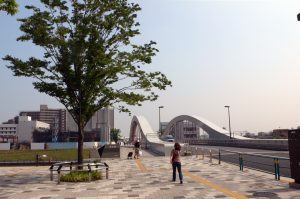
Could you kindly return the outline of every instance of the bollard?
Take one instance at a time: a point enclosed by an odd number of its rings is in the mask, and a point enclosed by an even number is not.
[[[204,160],[204,148],[202,148],[202,160]]]
[[[211,148],[209,152],[210,154],[210,158],[209,162],[212,163],[212,151]]]
[[[36,166],[39,166],[39,156],[40,155],[36,154]]]
[[[196,150],[195,154],[196,152],[196,158],[198,158],[198,149],[199,148],[195,147],[195,152]]]
[[[90,164],[86,165],[88,166],[88,170],[89,182],[91,182],[91,168]]]
[[[53,181],[53,172],[54,171],[50,170],[50,181]]]
[[[88,174],[89,178],[89,182],[91,182],[91,171],[89,169]]]
[[[221,153],[219,148],[219,164],[221,164]]]
[[[58,171],[58,175],[57,184],[60,184],[60,181],[61,173],[62,172]]]
[[[274,158],[274,164],[275,176],[275,180],[280,180],[280,174],[279,163],[279,159],[278,158]]]
[[[280,180],[280,170],[279,163],[279,159],[277,157],[277,168],[278,180]]]
[[[243,159],[242,154],[239,154],[239,159],[240,171],[243,171]]]
[[[276,159],[275,158],[273,159],[274,163],[274,168],[275,180],[277,180],[277,168],[275,167],[277,167],[276,163]]]
[[[108,175],[109,169],[107,166],[106,171],[106,179],[110,178],[109,177],[109,173]]]

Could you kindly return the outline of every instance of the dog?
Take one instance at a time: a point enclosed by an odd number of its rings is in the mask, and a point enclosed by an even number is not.
[[[133,153],[134,152],[129,152],[127,158],[128,159],[132,159]]]

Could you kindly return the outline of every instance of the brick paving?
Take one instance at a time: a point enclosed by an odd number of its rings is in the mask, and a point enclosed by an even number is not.
[[[99,181],[87,183],[62,183],[57,186],[56,181],[50,181],[48,167],[41,166],[37,167],[0,167],[0,199],[51,199],[55,198],[68,199],[102,199],[124,198],[171,199],[188,198],[210,199],[221,198],[241,198],[300,199],[300,190],[289,188],[288,181],[291,179],[283,179],[280,181],[275,181],[273,175],[247,169],[241,172],[237,166],[224,163],[218,166],[217,162],[210,163],[207,159],[201,160],[193,156],[183,157],[184,182],[182,185],[177,182],[170,182],[172,173],[168,157],[156,157],[144,151],[141,159],[137,160],[127,160],[126,155],[131,149],[122,147],[120,159],[109,159],[105,160],[110,166],[110,174],[108,180],[104,179]]]

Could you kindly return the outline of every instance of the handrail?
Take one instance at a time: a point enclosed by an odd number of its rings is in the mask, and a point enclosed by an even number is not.
[[[229,163],[233,164],[238,165],[242,172],[245,166],[250,168],[257,169],[261,171],[269,173],[273,173],[275,176],[275,180],[280,180],[281,173],[285,173],[285,175],[288,175],[289,171],[289,164],[287,164],[290,159],[291,158],[278,156],[270,155],[259,154],[259,152],[252,153],[246,152],[242,152],[211,147],[207,148],[204,145],[201,150],[203,159],[204,159],[204,149],[206,149],[206,153],[207,153],[209,158],[209,162],[212,162],[212,158],[218,159],[218,163],[221,164],[221,159],[227,160]],[[257,161],[245,158],[249,156],[263,158],[267,161],[266,162],[262,161]],[[224,156],[221,152],[229,153],[233,153],[232,154],[228,156]],[[197,155],[195,156],[198,157],[198,150],[196,150]],[[268,159],[273,161],[271,164],[268,160]],[[280,161],[284,162],[280,166]],[[273,167],[273,171],[269,169]],[[198,146],[195,148],[198,149]]]
[[[276,158],[282,160],[290,160],[290,158],[277,156],[264,155],[255,153],[256,154],[244,152],[231,151],[231,150],[218,149],[221,151],[229,152],[234,153],[247,155],[252,156],[262,157],[269,158]]]
[[[280,180],[280,169],[279,160],[290,160],[290,158],[282,157],[278,156],[274,156],[258,154],[249,153],[245,152],[241,152],[233,151],[229,150],[219,149],[219,152],[218,156],[219,160],[219,164],[221,164],[221,151],[237,154],[239,155],[239,166],[241,171],[243,171],[244,165],[245,160],[244,160],[243,156],[247,156],[261,157],[266,158],[273,159],[274,163],[274,170],[275,180]],[[267,166],[271,166],[273,165],[268,165],[264,164]],[[256,162],[251,162],[254,163]]]

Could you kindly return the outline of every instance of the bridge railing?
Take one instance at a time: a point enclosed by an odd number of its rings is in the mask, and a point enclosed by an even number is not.
[[[226,150],[214,148],[208,148],[196,146],[192,146],[191,149],[192,153],[200,159],[209,158],[210,163],[214,159],[218,161],[218,164],[221,164],[221,162],[225,162],[230,164],[237,165],[242,172],[245,168],[249,168],[260,171],[268,173],[274,174],[276,180],[280,180],[280,176],[290,177],[290,159],[285,157],[276,156],[259,154],[260,153],[251,153],[234,151],[230,150]]]
[[[199,140],[183,140],[182,142],[188,143],[191,145],[203,145],[222,146],[238,147],[253,148],[264,149],[279,150],[288,150],[288,143],[287,139],[254,139],[238,140],[234,139],[226,140],[208,140],[210,139],[203,140],[197,139]]]
[[[222,160],[224,160],[227,162],[238,164],[241,171],[243,171],[244,167],[246,167],[254,169],[263,171],[269,173],[273,173],[275,177],[276,180],[280,180],[280,176],[283,176],[290,177],[290,160],[289,158],[276,156],[257,154],[253,153],[239,152],[227,150],[223,150],[219,149],[218,157],[219,163],[220,165]],[[234,161],[229,161],[230,159]]]

